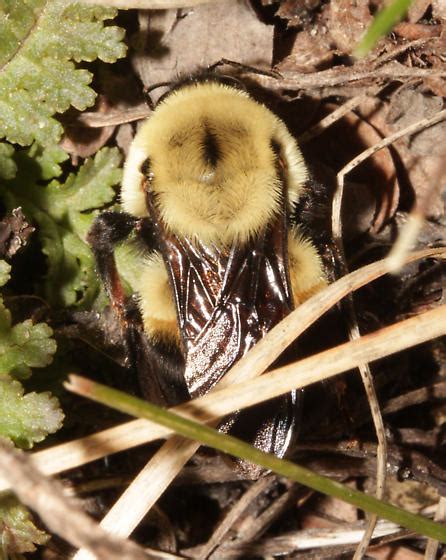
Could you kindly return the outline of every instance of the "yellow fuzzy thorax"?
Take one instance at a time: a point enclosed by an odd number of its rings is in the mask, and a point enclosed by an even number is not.
[[[185,86],[171,93],[156,109],[142,126],[133,141],[125,167],[121,198],[124,210],[138,217],[148,216],[143,186],[145,179],[141,171],[141,164],[149,158],[151,179],[149,187],[153,193],[160,214],[167,228],[179,235],[208,242],[244,242],[264,227],[279,210],[282,185],[278,173],[277,160],[279,156],[282,167],[290,205],[298,199],[307,176],[306,168],[296,143],[281,120],[265,107],[255,101],[246,93],[215,81]]]

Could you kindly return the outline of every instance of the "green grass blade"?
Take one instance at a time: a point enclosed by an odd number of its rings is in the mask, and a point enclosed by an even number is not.
[[[357,46],[353,54],[358,57],[363,57],[372,49],[379,40],[382,37],[391,31],[394,26],[404,17],[413,0],[395,0],[376,14],[374,20]]]
[[[130,395],[83,378],[72,375],[65,387],[72,391],[133,416],[147,419],[167,427],[179,434],[221,451],[257,464],[276,473],[315,490],[347,502],[369,513],[373,513],[427,537],[446,543],[446,527],[422,517],[408,512],[371,496],[338,483],[291,462],[263,452],[244,442],[226,434],[222,434],[214,429],[185,418]]]

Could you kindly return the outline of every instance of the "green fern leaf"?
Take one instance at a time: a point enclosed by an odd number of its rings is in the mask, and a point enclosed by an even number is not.
[[[36,158],[34,145],[27,153],[16,153],[19,172],[13,181],[4,181],[0,188],[0,196],[9,210],[21,206],[26,216],[35,226],[48,262],[48,273],[42,294],[49,303],[60,306],[75,306],[89,307],[97,296],[99,288],[93,256],[85,238],[96,214],[96,210],[111,202],[115,196],[113,186],[119,183],[121,176],[120,162],[122,157],[116,148],[104,148],[98,152],[94,158],[86,161],[76,174],[70,174],[64,184],[55,179],[46,186],[39,184],[43,173],[51,169],[59,160],[59,154],[55,151],[56,161],[51,164],[51,157],[47,154],[41,156],[41,161],[45,161],[45,166],[36,176]]]
[[[17,445],[23,448],[30,448],[36,443],[42,441],[48,434],[56,432],[61,426],[64,416],[59,406],[58,400],[48,392],[37,393],[33,392],[24,394],[24,389],[20,382],[7,375],[0,375],[0,400],[2,404],[2,412],[0,420],[0,436],[9,438]]]
[[[53,338],[51,338],[53,333],[50,327],[45,323],[41,323],[33,324],[31,320],[27,320],[11,327],[11,320],[9,312],[4,306],[0,306],[0,372],[5,373],[10,373],[16,377],[22,379],[29,377],[31,373],[31,367],[43,367],[50,364],[53,356],[56,350],[56,344]]]
[[[116,10],[63,0],[4,0],[0,5],[0,138],[5,137],[11,142],[29,146],[34,140],[45,146],[57,144],[63,131],[60,123],[53,118],[53,114],[64,112],[71,106],[81,110],[93,104],[96,94],[89,86],[92,76],[87,70],[76,68],[74,62],[92,61],[98,58],[106,62],[112,62],[125,55],[125,47],[122,41],[124,31],[116,26],[104,26],[104,21],[115,16]]]
[[[6,307],[0,295],[0,400],[1,404],[0,427],[0,436],[7,437],[19,445],[26,447],[30,447],[36,442],[42,441],[48,433],[52,433],[60,428],[63,418],[63,414],[59,407],[57,400],[48,393],[31,393],[24,395],[24,390],[21,384],[11,376],[22,378],[31,376],[31,367],[43,367],[51,363],[54,354],[56,350],[56,342],[51,338],[52,330],[44,323],[33,324],[31,320],[27,320],[12,326],[10,311]],[[10,266],[4,261],[0,261],[0,285],[4,285],[9,280]]]
[[[14,151],[14,147],[7,143],[0,142],[0,178],[6,179],[10,179],[14,178],[17,171],[17,168],[13,158]]]
[[[25,379],[31,375],[31,367],[43,367],[50,364],[56,349],[56,342],[51,338],[53,333],[50,327],[44,323],[33,324],[31,320],[27,320],[13,326],[11,320],[11,314],[4,304],[0,295],[0,375],[11,374],[18,379]],[[0,261],[0,285],[4,285],[9,279],[10,266],[4,261]]]
[[[4,286],[8,281],[10,279],[10,275],[11,267],[6,261],[2,260],[0,260],[0,287]]]
[[[49,537],[46,533],[38,529],[34,524],[30,513],[27,508],[20,504],[16,498],[10,495],[3,495],[0,499],[0,531],[2,546],[2,550],[5,555],[12,555],[23,554],[29,552],[34,552],[37,544],[42,545],[48,541]],[[0,558],[5,558],[3,557],[0,552]]]

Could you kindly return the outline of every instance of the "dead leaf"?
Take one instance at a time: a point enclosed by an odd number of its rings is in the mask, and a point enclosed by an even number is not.
[[[426,507],[437,503],[439,498],[438,491],[432,487],[415,480],[408,480],[400,481],[393,477],[388,480],[387,489],[388,498],[391,503],[408,511],[414,513],[420,513]]]
[[[375,232],[380,230],[383,226],[395,213],[399,203],[399,184],[397,179],[395,166],[390,149],[386,148],[375,153],[348,176],[348,186],[343,207],[343,217],[346,234],[368,231]],[[323,154],[324,162],[337,172],[362,151],[378,143],[385,135],[381,128],[378,115],[380,114],[381,102],[371,99],[366,99],[354,113],[350,112],[318,138],[310,143],[315,147],[313,152]],[[338,107],[333,104],[326,104],[324,111],[332,111]]]
[[[214,63],[223,58],[262,68],[271,68],[272,60],[274,27],[261,22],[247,0],[229,0],[225,2],[217,2],[179,11],[150,12],[140,18],[140,28],[133,63],[144,85],[149,86],[155,83],[175,80],[179,74],[187,73]]]
[[[63,149],[70,154],[74,164],[76,164],[78,158],[87,158],[95,154],[98,150],[104,146],[114,132],[115,126],[107,126],[99,128],[90,128],[83,126],[77,126],[75,123],[70,125],[65,126],[65,134],[60,144]],[[104,115],[109,109],[109,104],[107,98],[100,95],[97,102],[95,112]]]
[[[400,200],[400,186],[394,158],[395,155],[392,146],[375,153],[372,158],[382,173],[384,180],[380,185],[380,190],[375,195],[379,193],[379,204],[373,221],[372,232],[376,233],[394,216],[397,211]],[[366,98],[358,108],[358,112],[361,116],[369,125],[368,132],[364,129],[363,139],[367,142],[371,142],[370,147],[389,134],[386,118],[388,109],[387,104],[382,102],[377,103],[375,99],[370,98]]]
[[[122,150],[126,157],[127,157],[131,142],[133,141],[134,135],[134,129],[130,123],[125,123],[119,127],[119,129],[116,135],[116,140],[118,147]]]
[[[446,18],[446,2],[443,0],[434,0],[432,1],[432,5],[433,17],[436,19],[441,19],[445,20]]]
[[[367,551],[367,556],[372,559],[379,560],[422,560],[425,558],[424,555],[404,546],[400,546],[396,543],[393,544],[375,548],[373,550]]]
[[[428,38],[439,37],[441,32],[441,25],[430,25],[418,23],[402,22],[397,25],[393,28],[393,32],[399,36],[405,39],[413,41],[419,39]]]
[[[332,37],[339,51],[346,54],[350,54],[356,46],[367,28],[373,19],[370,13],[368,0],[331,0],[330,5],[330,16],[328,22],[328,27]]]
[[[29,237],[35,229],[26,221],[27,220],[20,207],[13,210],[10,215],[6,216],[0,223],[0,258],[10,258],[22,247],[26,245]]]
[[[446,149],[444,140],[446,133],[446,122],[441,122],[410,137],[403,138],[396,143],[394,147],[400,156],[417,199],[422,200],[425,196],[426,191],[432,187],[433,181],[437,184],[444,185],[446,181],[446,167],[444,163],[446,155]],[[388,118],[391,131],[399,130],[411,124],[433,115],[444,108],[444,100],[439,97],[428,95],[422,91],[407,88],[403,88],[392,97]],[[444,215],[445,209],[441,190],[437,189],[435,196],[429,200],[428,209],[428,217],[438,219]]]
[[[131,72],[121,73],[113,73],[107,69],[101,69],[99,80],[100,93],[93,111],[77,114],[75,120],[71,119],[64,128],[66,132],[61,144],[66,151],[71,154],[74,164],[78,158],[86,158],[93,155],[106,144],[115,131],[117,125],[133,120],[145,118],[150,112],[148,107],[143,98],[143,88]]]
[[[310,22],[312,18],[312,14],[321,4],[321,0],[282,0],[280,4],[279,8],[276,14],[279,17],[287,21],[287,28],[296,27],[301,25],[306,22]]]
[[[419,21],[424,15],[432,3],[432,0],[414,0],[411,4],[408,10],[407,19],[410,23],[415,23]]]
[[[440,78],[425,78],[424,83],[436,96],[441,97],[445,97],[446,99],[446,81]]]
[[[422,119],[431,117],[444,108],[444,100],[438,97],[430,96],[418,91],[406,88],[393,97],[391,106],[389,112],[389,119],[396,130],[403,128]],[[411,150],[415,153],[422,156],[435,155],[444,155],[445,151],[445,147],[443,143],[446,132],[446,122],[441,122],[418,133],[406,141],[410,143]],[[396,118],[391,118],[395,116],[395,111],[398,111]]]
[[[316,24],[309,30],[305,30],[298,33],[295,39],[291,53],[282,61],[278,67],[279,72],[286,71],[293,71],[307,73],[314,72],[328,67],[333,60],[334,53],[333,48],[334,45],[333,40],[325,25],[320,24]]]
[[[342,521],[346,523],[354,523],[358,521],[358,510],[352,505],[337,499],[326,496],[318,498],[317,505],[317,512],[329,518],[327,519],[333,519]],[[345,485],[357,490],[357,482],[355,480],[345,482]],[[311,527],[306,524],[307,529]]]

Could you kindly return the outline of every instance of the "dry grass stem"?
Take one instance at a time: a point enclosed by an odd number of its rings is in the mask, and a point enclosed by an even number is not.
[[[193,442],[184,441],[184,446],[181,445],[181,438],[175,437],[173,446],[182,448],[182,454],[169,453],[171,443],[167,441],[152,458],[128,489],[118,500],[102,522],[113,534],[130,535],[139,523],[164,492],[181,469],[193,455],[199,446]],[[262,366],[253,370],[252,365],[247,369],[241,370],[244,375],[240,376],[240,364],[243,368],[243,359],[236,365],[208,395],[211,395],[222,387],[232,384],[237,379],[250,379],[255,375],[259,375],[279,356],[289,343],[296,339],[306,328],[305,323],[298,322],[292,332],[292,337],[285,347],[283,334],[279,334],[278,340],[273,339],[277,327],[270,332],[268,350],[266,354],[260,354],[263,358]],[[382,420],[377,403],[371,406],[375,426],[379,426],[380,420],[382,429],[377,441],[382,445],[378,448],[377,459],[378,470],[377,481],[377,497],[382,498],[384,493],[385,465],[385,438]],[[371,516],[361,549],[366,549],[377,520],[376,516]],[[373,386],[370,373],[364,373],[364,365],[360,363],[362,375],[370,400],[375,393],[368,387]],[[132,505],[134,496],[138,496],[138,508]],[[151,489],[149,494],[144,489],[149,482]],[[76,560],[84,559],[80,551],[76,556]],[[260,342],[256,347],[262,348]],[[145,501],[140,497],[144,495]]]
[[[416,209],[407,216],[407,221],[401,229],[395,242],[389,254],[389,258],[393,272],[397,272],[402,266],[402,262],[404,262],[404,255],[415,245],[421,229],[424,223],[424,216]]]
[[[73,95],[59,79],[65,103],[45,103],[46,114],[28,127],[9,126],[0,164],[5,175],[0,194],[8,214],[0,223],[5,310],[9,331],[44,341],[22,364],[12,344],[4,390],[33,418],[27,395],[49,413],[20,434],[15,423],[5,426],[12,434],[0,439],[0,494],[15,493],[51,536],[32,556],[84,560],[226,560],[255,557],[325,559],[446,560],[446,468],[441,461],[441,399],[446,397],[446,290],[441,283],[446,261],[446,237],[442,194],[446,165],[441,135],[446,120],[443,0],[410,0],[406,18],[381,31],[376,47],[357,55],[364,30],[381,19],[364,2],[347,11],[344,2],[218,0],[82,0],[76,10],[29,12],[30,30],[12,27],[7,63],[13,79],[30,61],[25,55],[54,19],[80,33],[88,28],[88,44],[51,53],[78,78]],[[188,343],[179,324],[158,316],[149,299],[159,300],[161,315],[181,315],[182,266],[169,268],[170,237],[181,237],[181,209],[156,196],[164,179],[140,128],[168,95],[187,98],[187,88],[209,83],[252,97],[285,124],[313,163],[315,180],[334,188],[330,170],[339,169],[331,211],[332,238],[324,225],[327,207],[323,190],[301,198],[286,226],[305,228],[281,280],[306,283],[306,252],[328,269],[331,284],[292,311],[251,348],[204,396],[181,402],[164,410],[136,389],[149,361],[155,377],[167,369],[176,386]],[[191,110],[175,130],[167,124],[165,141],[198,158],[198,166],[225,170],[228,153],[246,133],[242,117],[233,138],[217,126],[220,115]],[[289,178],[282,168],[293,155],[289,138],[279,137],[266,144],[270,154],[264,188],[273,199],[287,199]],[[21,556],[45,538],[1,520],[0,558]],[[280,398],[288,437],[279,441],[266,411],[263,417],[229,426],[228,419],[250,407],[273,405]],[[9,256],[28,243],[28,221],[37,226],[26,252],[36,252],[37,271],[28,278]],[[70,422],[58,433],[59,404],[40,380],[89,399],[80,412],[77,397],[61,403]],[[48,128],[60,145],[59,151],[20,150]],[[33,93],[23,79],[7,100],[15,115]],[[159,275],[141,291],[142,257]],[[285,458],[264,451],[261,438],[289,448]],[[181,125],[199,130],[194,147],[182,141]],[[226,243],[216,248],[218,275],[227,264]],[[292,392],[304,390],[304,403],[296,401],[301,414],[290,415]],[[183,391],[168,381],[153,389],[168,396]],[[112,458],[106,474],[95,462],[122,451],[127,453]],[[191,271],[197,302],[201,299],[199,270]],[[193,234],[197,239],[215,237],[197,224]],[[36,382],[21,384],[20,372],[40,376]],[[95,381],[102,363],[110,386]],[[73,375],[57,367],[67,355]],[[29,213],[12,223],[18,206]],[[32,453],[15,448],[27,439]],[[109,304],[103,313],[95,313],[105,299]],[[270,227],[268,215],[256,229]],[[297,174],[304,163],[290,161]],[[76,468],[60,480],[49,478]],[[72,436],[80,439],[49,447]],[[105,415],[96,422],[100,404]],[[45,444],[32,446],[51,433]],[[213,288],[218,284],[204,271]],[[151,325],[153,337],[144,338]],[[332,112],[329,100],[338,100]],[[314,124],[319,111],[325,116]]]
[[[150,555],[137,545],[129,541],[111,536],[80,509],[78,505],[73,499],[66,496],[62,487],[59,482],[49,479],[39,471],[26,454],[15,449],[3,440],[0,440],[0,471],[20,500],[36,512],[51,531],[77,547],[82,546],[87,548],[98,560],[146,560],[150,558],[159,558],[158,555]]]
[[[302,326],[306,329],[310,325],[347,294],[378,278],[388,272],[387,260],[381,260],[361,268],[338,280],[303,304],[274,328],[229,372],[235,383],[243,379],[245,374],[260,375],[269,365],[269,345],[274,346],[280,354],[296,337],[296,330]],[[133,420],[109,429],[32,454],[30,459],[44,474],[54,474],[74,468],[111,454],[143,444],[168,435],[168,430],[145,420]],[[407,256],[406,263],[427,258],[446,258],[446,248],[423,249]],[[194,418],[200,420],[201,403],[211,395],[189,402],[188,407],[194,411]],[[9,488],[7,480],[0,478],[0,491]],[[222,413],[226,414],[235,410],[231,408]],[[181,414],[181,406],[176,411]]]
[[[368,363],[361,363],[358,367],[368,402],[378,442],[376,460],[376,483],[375,494],[378,499],[383,499],[385,494],[387,466],[387,443],[384,424],[373,380],[373,377]],[[373,534],[378,518],[376,515],[369,515],[365,531],[361,540],[353,556],[353,560],[361,560],[366,552]],[[347,303],[349,331],[349,336],[350,340],[359,340],[361,336],[354,307],[352,292],[347,297]],[[344,258],[344,251],[343,244],[340,244],[338,239],[338,248]],[[347,274],[346,260],[344,260],[342,264]]]
[[[386,147],[405,135],[413,134],[437,123],[446,118],[446,109],[431,117],[421,120],[389,136],[360,154],[347,164],[337,175],[337,188],[333,199],[332,222],[332,232],[340,254],[344,271],[347,272],[346,262],[342,238],[342,226],[341,213],[345,176],[360,164],[382,148]],[[383,498],[385,486],[387,448],[383,421],[377,400],[370,369],[367,364],[363,364],[359,367],[361,376],[369,401],[378,441],[376,497]],[[392,269],[397,271],[404,261],[404,256],[412,246],[418,234],[424,219],[419,212],[414,212],[410,217],[407,227],[403,229],[389,256]],[[369,524],[363,539],[354,556],[354,560],[360,560],[366,551],[376,520],[376,516],[370,516]],[[349,315],[349,324],[350,338],[354,339],[360,336],[352,300],[350,295]]]
[[[347,164],[337,175],[337,188],[333,199],[332,228],[334,238],[341,256],[343,268],[347,271],[342,238],[342,230],[341,211],[345,176],[360,164],[382,148],[386,147],[405,135],[412,134],[435,124],[446,118],[446,109],[429,118],[424,119],[405,128],[384,139],[370,148],[364,151]],[[376,497],[383,498],[385,485],[387,447],[383,422],[377,399],[370,368],[367,364],[363,364],[359,367],[361,376],[369,401],[378,441]],[[402,231],[390,255],[391,265],[395,271],[404,263],[404,256],[411,247],[417,236],[423,221],[419,213],[415,213],[409,222],[406,235]],[[370,516],[369,524],[363,539],[354,556],[354,560],[360,560],[364,555],[371,537],[376,520],[376,516]],[[349,306],[349,330],[351,339],[359,338],[360,334],[355,315],[352,299]]]
[[[229,560],[254,556],[263,556],[267,554],[273,557],[283,555],[285,551],[289,553],[319,548],[329,548],[333,546],[354,545],[359,542],[364,531],[362,524],[353,528],[339,527],[308,529],[292,532],[262,540],[256,543],[232,542],[218,550],[211,556],[211,560]],[[380,520],[372,537],[377,538],[398,534],[402,531],[399,526],[390,522]]]
[[[220,415],[222,410],[237,410],[286,393],[296,388],[301,388],[357,367],[361,363],[374,361],[445,334],[446,330],[446,304],[364,336],[359,339],[345,343],[294,363],[274,370],[258,378],[242,382],[233,387],[224,388],[203,398],[202,403],[205,403],[210,416],[212,410]],[[194,408],[192,402],[184,404],[183,412],[190,406],[191,412]]]
[[[277,369],[258,378],[239,383],[236,387],[229,387],[217,391],[213,391],[204,397],[202,402],[206,401],[207,409],[201,408],[201,419],[214,419],[231,411],[237,410],[289,392],[293,389],[303,387],[356,367],[362,363],[376,360],[409,347],[442,335],[446,333],[446,304],[434,309],[353,341],[341,345],[287,366]],[[186,454],[177,461],[172,453],[167,453],[169,442],[167,442],[144,469],[145,485],[149,479],[154,487],[150,494],[151,501],[156,495],[157,491],[162,493],[163,489],[154,478],[156,472],[169,469],[169,479],[174,472],[173,465],[184,461]],[[123,534],[124,527],[133,528],[137,522],[137,516],[133,513],[134,503],[121,498],[119,506],[125,515],[119,519],[119,533]],[[89,386],[82,378],[71,376],[67,388],[79,394],[84,394],[82,387]],[[143,488],[140,484],[132,483],[130,492],[137,496],[140,513],[151,504],[140,504]],[[187,410],[193,413],[196,403],[189,402],[175,410],[183,415]],[[159,461],[159,455],[164,455],[165,460]],[[118,530],[115,524],[113,531]]]

